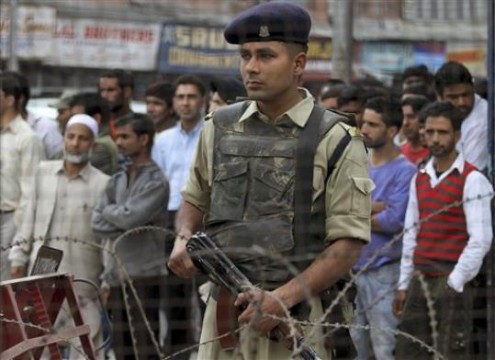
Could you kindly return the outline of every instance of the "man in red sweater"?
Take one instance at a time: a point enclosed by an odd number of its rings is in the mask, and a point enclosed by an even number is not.
[[[493,189],[487,178],[472,165],[464,160],[463,154],[456,151],[456,144],[460,137],[462,115],[452,104],[441,102],[429,105],[421,114],[425,119],[425,140],[432,156],[424,168],[418,172],[411,182],[408,206],[406,213],[399,283],[393,308],[395,315],[402,318],[399,329],[421,340],[449,359],[467,359],[471,356],[472,310],[473,289],[470,282],[479,272],[483,259],[491,245],[492,237],[490,201],[493,196]],[[399,336],[395,356],[399,359],[433,358],[433,354],[423,347],[403,336]],[[426,285],[429,295],[433,303],[437,336],[433,339],[430,325],[432,321],[423,289]]]

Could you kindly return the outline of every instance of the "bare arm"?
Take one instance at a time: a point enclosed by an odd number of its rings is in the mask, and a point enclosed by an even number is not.
[[[187,251],[186,246],[187,242],[192,235],[202,227],[204,213],[200,209],[189,203],[184,201],[179,209],[176,220],[176,236],[173,249],[168,264],[169,268],[177,275],[186,278],[190,278],[197,274],[199,270],[194,265]]]

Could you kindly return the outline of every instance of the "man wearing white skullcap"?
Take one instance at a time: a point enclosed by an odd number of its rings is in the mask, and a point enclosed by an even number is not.
[[[99,238],[91,231],[91,219],[92,211],[105,188],[109,177],[91,165],[89,159],[98,131],[98,125],[94,118],[87,115],[79,114],[71,117],[67,124],[64,136],[64,160],[42,161],[36,171],[31,198],[28,203],[23,221],[13,241],[20,245],[13,246],[9,255],[11,262],[11,274],[13,278],[26,276],[33,264],[39,249],[42,244],[62,250],[64,255],[58,271],[72,273],[77,278],[89,280],[104,287],[100,280],[103,270],[102,252]],[[84,321],[90,326],[92,340],[96,350],[102,343],[102,336],[99,306],[96,301],[97,295],[93,289],[83,284],[78,284],[77,291]],[[80,348],[80,342],[76,341],[67,345],[68,357],[72,359],[86,358]],[[72,322],[69,311],[65,311],[58,318],[54,328],[58,331]],[[44,241],[32,241],[40,238]]]
[[[98,131],[99,129],[97,121],[92,117],[88,115],[84,114],[76,114],[71,117],[67,123],[66,128],[70,127],[72,125],[77,124],[81,124],[87,126],[92,132],[95,139],[98,135]]]

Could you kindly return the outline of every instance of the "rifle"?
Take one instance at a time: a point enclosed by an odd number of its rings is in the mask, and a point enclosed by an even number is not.
[[[206,233],[198,232],[191,237],[186,246],[194,264],[215,283],[227,289],[233,296],[237,297],[241,293],[255,288],[251,282],[237,267]],[[301,357],[305,360],[317,360],[321,359],[313,348],[304,342],[304,338],[300,333],[290,334],[291,330],[288,326],[284,326],[278,325],[272,332],[278,341],[288,344],[287,339],[292,339],[289,346],[292,350],[292,345],[295,343],[300,352]]]

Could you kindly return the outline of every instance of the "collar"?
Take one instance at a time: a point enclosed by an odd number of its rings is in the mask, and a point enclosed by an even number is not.
[[[8,126],[1,131],[4,132],[8,131],[13,132],[11,133],[16,134],[20,132],[21,130],[22,123],[24,123],[24,119],[22,118],[20,114],[19,114],[7,125]]]
[[[290,118],[292,122],[293,122],[300,127],[304,127],[314,106],[314,100],[311,94],[307,89],[303,88],[297,88],[303,99],[293,107],[278,117],[276,121],[280,120],[282,117],[286,116]],[[251,102],[239,120],[241,122],[246,120],[256,114],[263,119],[267,119],[259,110],[256,101],[251,101]]]
[[[91,166],[89,162],[81,169],[81,170],[77,176],[75,177],[81,177],[83,181],[88,182],[89,182],[90,175],[91,171]],[[66,175],[64,166],[65,162],[66,161],[60,161],[58,166],[55,167],[55,174],[60,175]]]
[[[28,124],[32,127],[41,119],[41,116],[38,115],[32,112],[28,111],[26,120]]]
[[[453,172],[456,168],[461,175],[463,173],[465,161],[462,153],[460,151],[458,155],[458,156],[449,169],[442,174],[446,176],[452,172]],[[437,177],[435,169],[433,163],[434,158],[431,158],[427,163],[423,169],[419,171],[425,172],[431,177]]]
[[[190,136],[188,135],[193,135],[199,132],[203,126],[204,124],[204,120],[205,119],[201,118],[193,129],[189,132],[185,132],[182,127],[180,122],[179,122],[175,125],[177,126],[179,131],[184,134]]]

